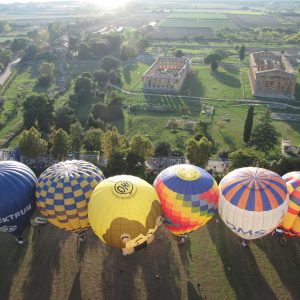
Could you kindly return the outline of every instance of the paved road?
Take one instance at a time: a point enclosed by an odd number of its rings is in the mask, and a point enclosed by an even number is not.
[[[5,70],[0,76],[0,85],[3,85],[6,81],[10,75],[12,71],[12,68],[16,65],[21,61],[21,58],[19,58],[15,60],[8,64]]]

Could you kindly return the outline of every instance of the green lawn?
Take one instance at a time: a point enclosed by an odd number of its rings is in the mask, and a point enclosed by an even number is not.
[[[206,98],[219,99],[240,99],[242,96],[241,84],[240,79],[239,68],[231,65],[227,65],[223,67],[219,67],[217,71],[212,72],[210,66],[202,65],[193,65],[193,69],[196,75],[190,75],[186,81],[183,87],[183,93],[186,95],[202,97]]]
[[[142,86],[141,85],[141,78],[144,73],[149,67],[148,65],[141,63],[137,64],[128,64],[124,66],[121,73],[122,87],[124,89],[128,91],[132,91],[141,90]]]

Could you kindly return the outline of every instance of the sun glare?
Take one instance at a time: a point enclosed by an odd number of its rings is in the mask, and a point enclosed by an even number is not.
[[[113,9],[121,7],[125,5],[130,1],[128,0],[97,0],[95,4],[99,7],[107,9]]]

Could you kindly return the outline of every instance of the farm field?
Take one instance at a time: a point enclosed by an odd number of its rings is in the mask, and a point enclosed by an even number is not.
[[[234,24],[241,28],[258,27],[266,27],[264,26],[273,27],[278,27],[280,26],[280,22],[274,17],[270,15],[258,15],[260,16],[254,15],[246,15],[232,14],[228,14],[229,18],[233,21]]]
[[[236,28],[236,25],[230,20],[224,19],[220,20],[216,19],[217,20],[211,19],[204,20],[198,19],[188,19],[179,18],[177,19],[166,19],[162,21],[159,25],[159,27],[163,28],[167,28],[171,27],[171,28],[175,27],[182,28],[206,28],[219,29],[225,27],[232,28]]]
[[[225,226],[217,215],[206,225],[190,235],[190,239],[182,246],[178,246],[176,240],[164,228],[160,228],[156,236],[162,234],[160,242],[156,240],[146,249],[125,257],[118,251],[105,245],[89,230],[85,242],[78,247],[76,235],[61,231],[48,224],[40,228],[40,234],[33,228],[28,229],[25,235],[26,243],[22,246],[17,247],[12,236],[1,234],[0,239],[1,245],[6,245],[0,249],[0,289],[2,298],[31,300],[40,299],[162,299],[244,299],[296,299],[300,297],[298,285],[300,245],[299,240],[290,239],[285,247],[269,236],[251,243],[248,249],[242,248],[239,238],[232,233]],[[158,273],[161,279],[155,279]]]

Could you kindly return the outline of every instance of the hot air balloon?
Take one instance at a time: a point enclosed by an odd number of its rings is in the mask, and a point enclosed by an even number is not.
[[[30,168],[20,162],[12,161],[2,161],[0,164],[0,232],[6,232],[11,233],[20,238],[16,241],[22,242],[21,235],[26,227],[30,222],[30,218],[34,209],[34,199],[36,176]]]
[[[164,220],[164,226],[175,235],[183,235],[192,231],[206,224],[214,215],[217,205],[219,192],[217,183],[209,173],[198,167],[186,164],[172,166],[162,171],[155,180],[154,185],[160,199]]]
[[[133,253],[136,250],[146,247],[154,238],[154,234],[161,222],[161,209],[157,194],[152,186],[145,181],[137,177],[128,175],[119,175],[107,179],[99,183],[92,194],[88,210],[89,221],[94,232],[103,242],[117,248],[122,249],[124,255]]]
[[[83,232],[89,227],[87,206],[92,192],[98,183],[104,179],[103,174],[99,168],[88,162],[80,160],[73,160],[69,161],[66,161],[55,164],[44,171],[38,179],[36,190],[36,198],[37,206],[43,216],[47,217],[50,223],[62,229],[75,232],[79,234]]]
[[[284,175],[283,178],[286,182],[288,189],[289,196],[290,202],[289,200],[288,210],[281,223],[280,226],[284,231],[285,235],[292,236],[300,237],[300,171],[296,172],[291,172]]]
[[[226,225],[236,234],[246,240],[255,239],[263,236],[269,233],[278,226],[287,210],[288,204],[288,197],[286,184],[282,178],[277,174],[271,171],[265,169],[253,167],[245,167],[233,171],[226,175],[221,181],[219,185],[220,192],[218,208],[220,216]]]

